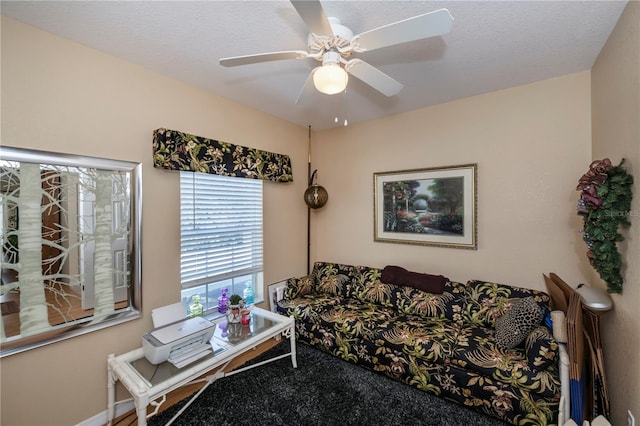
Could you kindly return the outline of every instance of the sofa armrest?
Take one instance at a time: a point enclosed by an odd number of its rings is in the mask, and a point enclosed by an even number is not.
[[[309,275],[301,277],[292,277],[287,280],[287,285],[284,292],[283,299],[288,300],[301,296],[312,293],[314,289],[314,280],[313,275]]]

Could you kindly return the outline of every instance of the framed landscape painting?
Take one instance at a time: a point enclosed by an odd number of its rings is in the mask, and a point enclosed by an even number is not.
[[[477,163],[456,166],[374,173],[374,241],[398,243],[428,245],[457,248],[477,249]]]

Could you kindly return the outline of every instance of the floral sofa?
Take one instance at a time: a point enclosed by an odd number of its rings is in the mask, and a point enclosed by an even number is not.
[[[427,292],[403,283],[382,282],[383,269],[318,262],[309,276],[289,279],[282,300],[278,301],[277,309],[280,313],[294,317],[296,321],[296,336],[299,341],[423,390],[517,425],[550,425],[556,423],[561,389],[558,368],[558,346],[543,318],[548,317],[549,296],[544,292],[477,280],[462,284],[444,279],[441,288]],[[525,301],[531,302],[541,315],[535,319],[531,331],[525,330],[524,341],[511,348],[504,348],[498,341],[498,330],[510,337],[514,323],[501,321]]]

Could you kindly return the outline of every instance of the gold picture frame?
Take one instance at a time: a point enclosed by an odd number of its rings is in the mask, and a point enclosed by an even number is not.
[[[462,165],[374,173],[374,241],[467,249],[477,249],[477,164],[466,164]]]

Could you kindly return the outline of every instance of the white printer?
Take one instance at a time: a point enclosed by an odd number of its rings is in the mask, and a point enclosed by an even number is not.
[[[157,364],[168,361],[179,368],[207,355],[215,350],[210,342],[215,330],[216,324],[202,317],[188,318],[183,319],[160,326],[142,336],[143,351],[147,360],[153,364]],[[158,321],[154,316],[155,312],[151,312],[156,326],[165,321]]]

